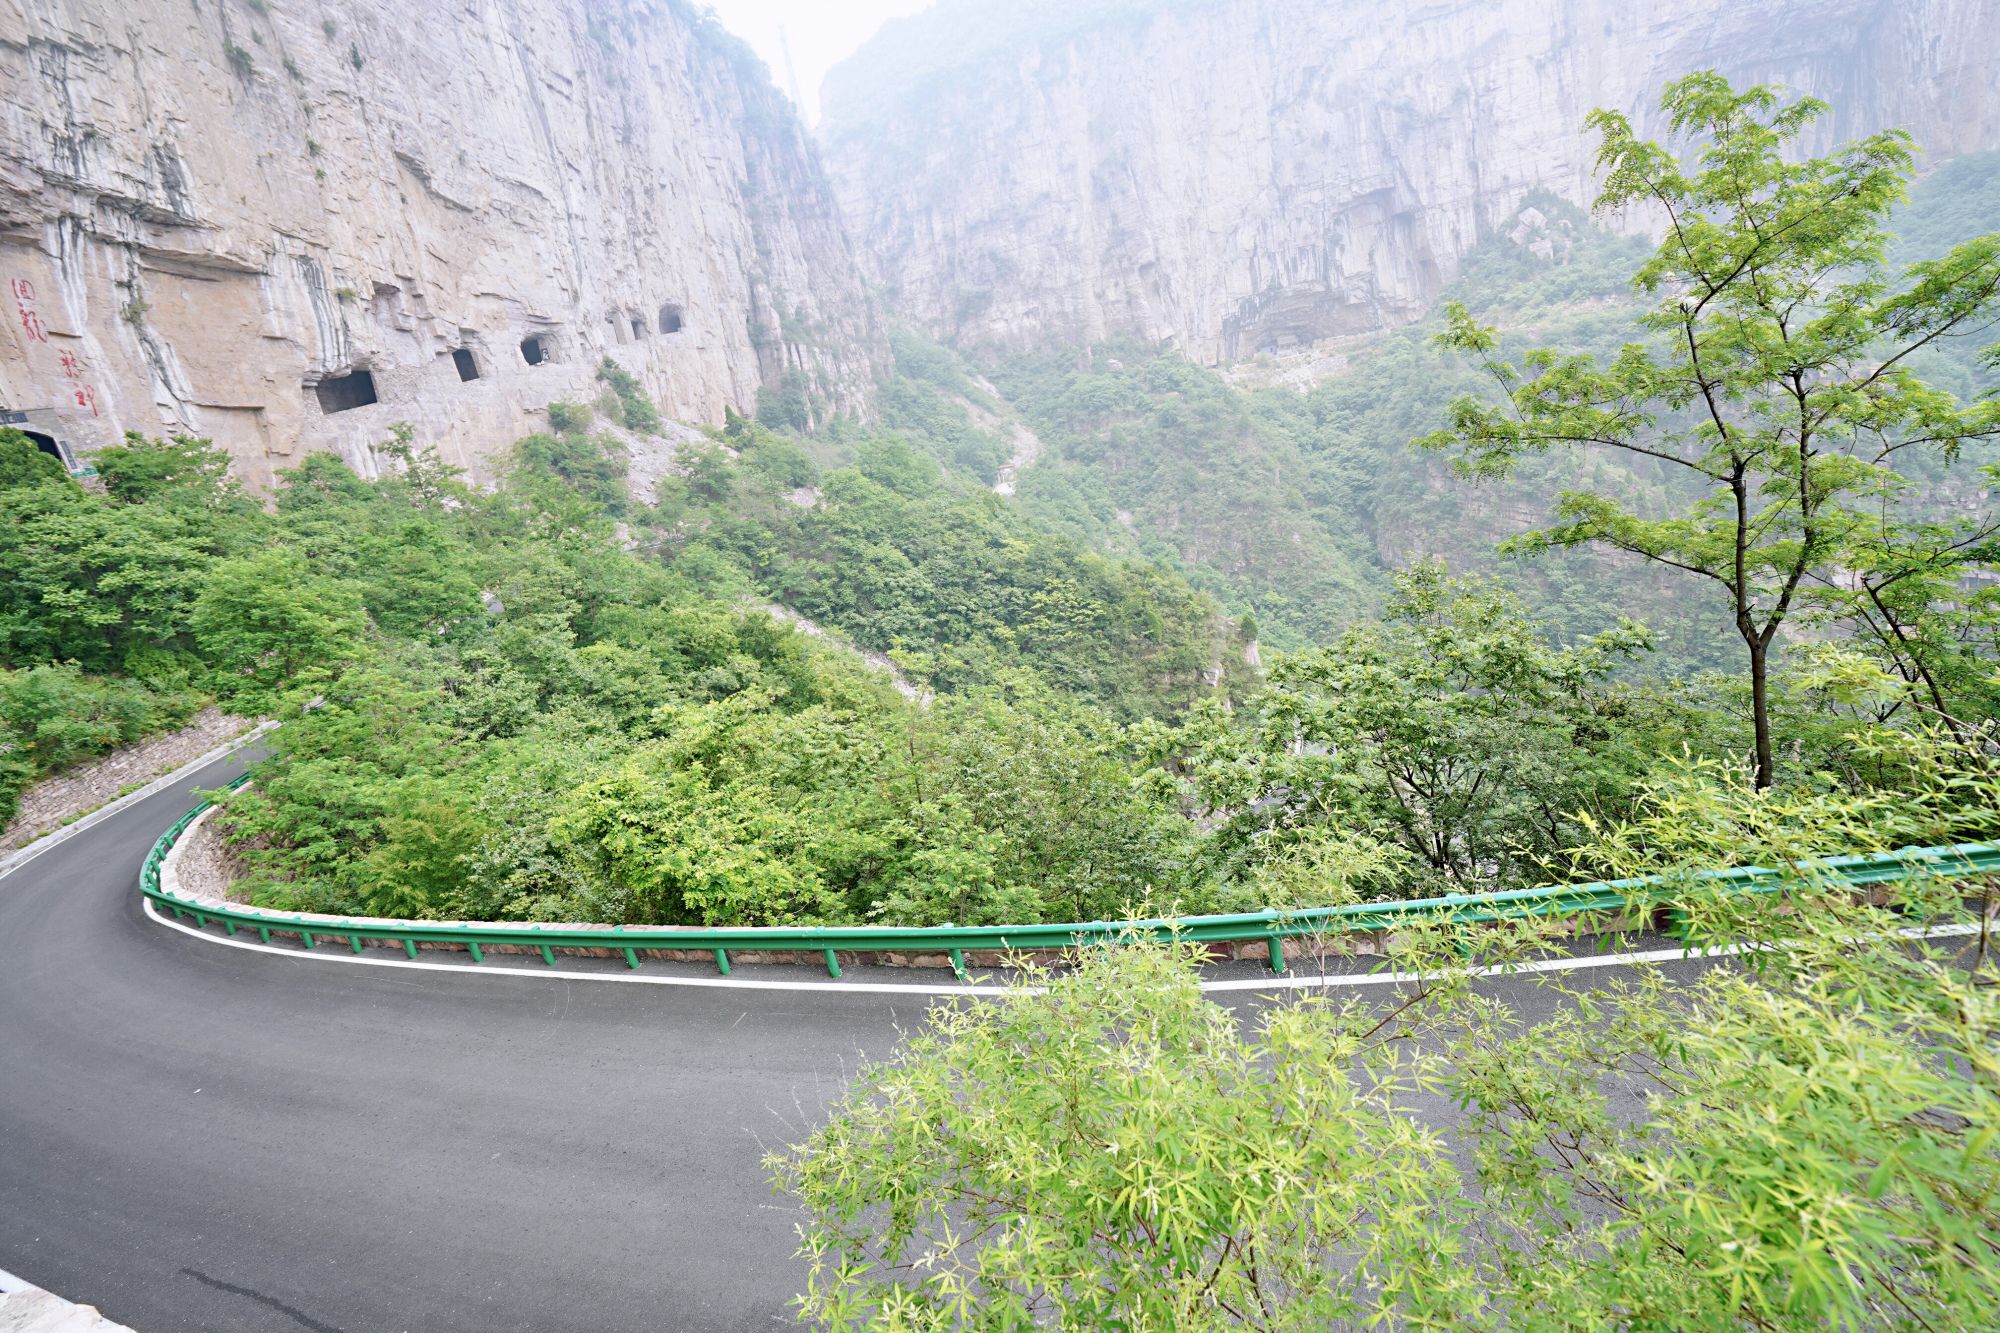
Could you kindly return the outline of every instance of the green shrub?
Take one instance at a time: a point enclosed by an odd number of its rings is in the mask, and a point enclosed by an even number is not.
[[[542,479],[557,481],[574,493],[595,515],[623,513],[626,503],[624,481],[627,470],[626,449],[609,434],[588,435],[576,432],[560,435],[538,434],[522,438],[515,446],[516,476],[526,482]]]
[[[68,484],[67,475],[59,460],[38,447],[34,441],[17,429],[0,427],[0,492],[26,487],[55,483]]]
[[[191,611],[190,627],[203,656],[213,664],[224,700],[244,709],[259,711],[270,706],[282,691],[314,675],[332,671],[365,655],[366,617],[358,585],[313,573],[297,551],[274,549],[215,565]]]
[[[127,432],[123,444],[102,449],[92,459],[107,493],[122,503],[133,504],[166,500],[183,500],[205,507],[217,507],[241,497],[241,488],[230,475],[228,452],[206,439],[182,434],[166,439],[150,439],[137,432]]]
[[[621,408],[623,425],[629,430],[648,435],[659,434],[663,424],[660,414],[637,379],[608,356],[602,360],[597,372],[597,378],[608,385],[616,396]]]
[[[205,700],[190,689],[151,689],[137,681],[87,676],[72,663],[57,663],[13,671],[0,669],[0,827],[13,817],[18,792],[33,780],[185,722]]]

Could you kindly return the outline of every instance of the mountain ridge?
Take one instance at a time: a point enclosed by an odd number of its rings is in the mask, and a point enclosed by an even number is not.
[[[1326,338],[1387,330],[1419,319],[1475,247],[1538,189],[1587,206],[1598,181],[1586,113],[1609,105],[1656,133],[1653,105],[1668,79],[1710,65],[1737,79],[1780,83],[1832,102],[1823,145],[1892,124],[1910,129],[1936,159],[2000,145],[2000,94],[1983,53],[2000,44],[2000,11],[1968,0],[1770,0],[1754,6],[1679,0],[1640,9],[1590,0],[1407,3],[1387,9],[1350,0],[1193,0],[1152,8],[1111,0],[1103,6],[1059,7],[1045,34],[1019,25],[971,39],[968,50],[885,84],[891,58],[940,33],[966,6],[948,6],[895,26],[828,79],[827,160],[842,205],[888,306],[937,338],[1016,349],[1047,339],[1080,345],[1119,337],[1172,346],[1201,365],[1221,364]],[[859,103],[842,89],[873,84],[874,98]],[[1622,225],[1645,231],[1654,220],[1631,216]]]

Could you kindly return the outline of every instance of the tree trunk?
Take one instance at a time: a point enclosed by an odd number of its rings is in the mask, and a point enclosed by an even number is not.
[[[1768,698],[1768,669],[1767,646],[1761,635],[1745,634],[1750,656],[1753,720],[1755,739],[1755,787],[1760,790],[1771,787],[1774,776],[1774,767]]]

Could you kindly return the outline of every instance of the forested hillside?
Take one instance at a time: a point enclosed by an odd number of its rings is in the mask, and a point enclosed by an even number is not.
[[[2000,304],[2000,240],[1945,245],[1984,215],[1991,162],[1939,175],[1895,214],[1909,153],[1891,136],[1832,166],[1751,152],[1762,207],[1847,211],[1767,262],[1712,327],[1677,287],[1709,258],[1607,234],[1553,200],[1530,200],[1513,231],[1482,248],[1437,324],[1350,350],[1347,370],[1317,387],[1243,389],[1166,353],[1127,345],[1010,358],[981,373],[945,347],[900,335],[879,428],[841,419],[805,433],[778,385],[758,413],[682,443],[667,474],[628,484],[628,448],[666,429],[639,382],[606,360],[591,403],[556,402],[493,488],[470,487],[404,426],[379,443],[373,482],[322,454],[285,473],[267,506],[243,494],[207,441],[139,438],[100,453],[87,489],[20,433],[0,434],[0,695],[5,789],[182,718],[208,700],[282,718],[271,759],[223,815],[257,902],[424,917],[708,923],[1026,921],[1499,889],[1602,870],[1592,839],[1671,799],[1837,802],[1883,836],[1942,840],[1991,832],[1991,811],[1954,805],[1953,786],[1986,765],[1996,701],[1991,442],[2000,431],[1984,337]],[[1678,348],[1788,324],[1758,303],[1780,282],[1826,310],[1781,357],[1730,350],[1728,382],[1677,365]],[[1766,244],[1715,182],[1700,177],[1712,246]],[[994,492],[1026,420],[1051,452]],[[1739,103],[1699,79],[1676,95]],[[1830,204],[1818,172],[1851,174]]]
[[[1321,352],[1259,358],[1224,376],[1170,353],[1126,344],[1007,357],[984,369],[1054,450],[1020,480],[1019,498],[1037,518],[1103,550],[1144,552],[1178,569],[1280,648],[1319,642],[1382,605],[1390,571],[1431,555],[1464,572],[1502,572],[1531,608],[1567,633],[1599,633],[1623,614],[1646,621],[1657,639],[1645,669],[1678,675],[1719,666],[1728,650],[1713,619],[1686,605],[1671,583],[1631,558],[1603,551],[1549,551],[1530,560],[1495,557],[1503,539],[1546,519],[1560,490],[1603,487],[1645,503],[1665,504],[1674,478],[1641,460],[1531,459],[1511,478],[1471,482],[1408,443],[1436,427],[1452,398],[1477,386],[1478,368],[1433,346],[1442,321],[1434,318],[1410,330]],[[1546,194],[1529,197],[1511,227],[1489,236],[1472,252],[1446,298],[1502,328],[1508,354],[1543,344],[1602,355],[1639,335],[1631,276],[1651,247],[1641,238],[1609,232],[1576,207]],[[1956,158],[1913,187],[1910,203],[1895,213],[1892,269],[1984,233],[2000,215],[2000,152]],[[1968,402],[2000,382],[1975,338],[1959,338],[1921,349],[1910,363],[1935,384]],[[1912,473],[1942,509],[1968,502],[1981,474],[1969,467],[1948,477],[1932,460],[1916,459]],[[1277,382],[1303,366],[1298,387],[1248,387]]]
[[[1208,945],[1151,932],[1022,974],[1030,988],[944,1004],[886,1060],[864,1067],[823,1128],[765,1160],[775,1182],[806,1205],[804,1312],[832,1327],[1288,1328],[1934,1330],[1985,1327],[1999,1291],[2000,1108],[1992,876],[1946,879],[1928,866],[1982,867],[2000,830],[2000,376],[2000,158],[1951,162],[1903,200],[1918,158],[1906,134],[1872,133],[1819,156],[1803,147],[1826,108],[1701,71],[1670,83],[1660,104],[1679,141],[1652,143],[1617,109],[1593,115],[1605,210],[1654,209],[1667,221],[1656,243],[1615,237],[1544,198],[1473,252],[1441,310],[1406,334],[1232,368],[1239,388],[1165,350],[1126,344],[1010,356],[983,368],[1055,452],[1020,480],[1026,512],[1100,550],[1149,552],[1289,646],[1246,700],[1202,699],[1175,726],[1144,728],[1194,828],[1182,890],[1196,902],[1317,903],[1578,880],[1618,880],[1617,920],[1513,921],[1491,900],[1442,904],[1363,943],[1337,935],[1329,972],[1262,1006],[1217,1005]],[[1662,923],[1708,957],[1666,950],[1581,958],[1570,931],[1622,934]],[[934,407],[978,384],[924,356]],[[1898,864],[1864,889],[1841,872]]]
[[[99,456],[103,493],[87,493],[16,432],[3,436],[10,523],[0,545],[9,793],[38,772],[180,718],[211,692],[233,708],[283,717],[274,758],[228,813],[260,902],[437,916],[739,921],[1036,917],[1110,912],[1175,877],[1189,836],[1167,793],[1137,784],[1138,745],[1118,719],[1169,715],[1209,690],[1219,639],[1211,606],[1164,573],[1081,553],[894,441],[862,445],[857,466],[819,474],[796,442],[739,422],[734,442],[694,453],[651,510],[626,500],[622,449],[582,405],[558,405],[556,431],[522,440],[499,491],[471,490],[404,436],[384,443],[397,475],[370,483],[323,455],[286,474],[269,513],[238,491],[218,450],[197,439],[134,440]],[[763,587],[865,643],[904,654],[908,672],[953,696],[921,707],[849,652],[819,644],[766,612]],[[784,493],[811,480],[825,484],[821,503],[800,509]],[[606,394],[627,422],[644,416]]]

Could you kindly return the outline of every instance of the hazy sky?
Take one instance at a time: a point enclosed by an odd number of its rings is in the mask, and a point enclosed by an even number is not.
[[[779,88],[789,90],[780,32],[788,39],[804,106],[802,110],[809,122],[817,121],[819,84],[828,70],[866,41],[888,17],[913,14],[929,7],[930,0],[707,0],[726,27],[750,42],[767,63]]]

